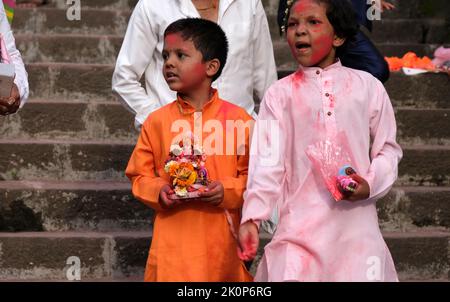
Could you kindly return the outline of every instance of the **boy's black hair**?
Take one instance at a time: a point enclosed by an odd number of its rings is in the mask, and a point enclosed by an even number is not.
[[[352,3],[348,0],[315,0],[316,2],[325,4],[327,8],[327,17],[334,30],[335,34],[340,38],[345,38],[346,40],[344,44],[336,49],[336,56],[339,57],[345,49],[354,39],[359,30],[359,26],[357,20],[357,15],[353,7]],[[291,9],[295,3],[302,0],[295,0],[288,6],[285,20],[284,24],[285,32],[287,32],[288,24],[288,20],[290,15]]]
[[[228,40],[225,33],[218,24],[208,20],[197,18],[184,18],[176,21],[170,24],[166,29],[164,33],[164,37],[170,34],[179,33],[184,40],[192,40],[193,43],[196,49],[202,53],[204,63],[205,62],[214,59],[218,59],[220,62],[220,67],[217,73],[213,76],[212,81],[215,81],[221,74],[227,60],[228,50]]]

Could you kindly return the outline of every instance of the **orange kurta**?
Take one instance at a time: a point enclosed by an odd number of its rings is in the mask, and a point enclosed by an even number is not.
[[[135,197],[156,211],[152,243],[150,249],[145,272],[145,281],[251,281],[252,278],[237,255],[237,244],[227,220],[226,209],[232,218],[236,233],[239,225],[241,207],[243,203],[243,193],[246,187],[249,155],[249,141],[250,131],[243,132],[244,142],[239,137],[237,128],[227,128],[227,123],[238,121],[253,123],[252,118],[240,107],[220,99],[216,90],[211,100],[203,107],[201,118],[194,114],[194,108],[180,98],[152,113],[143,124],[140,136],[125,173],[132,182],[132,190]],[[174,138],[185,131],[194,131],[194,118],[196,123],[202,130],[203,147],[211,145],[217,154],[207,154],[206,165],[210,179],[221,181],[224,187],[224,199],[221,205],[215,206],[197,201],[190,201],[169,210],[162,209],[158,203],[160,188],[169,182],[169,177],[163,169]],[[192,129],[171,129],[180,121],[187,121]],[[222,125],[224,136],[220,136],[221,128],[217,126]]]

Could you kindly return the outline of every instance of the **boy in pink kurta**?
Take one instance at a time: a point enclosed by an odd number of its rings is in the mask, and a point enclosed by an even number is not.
[[[345,42],[344,38],[349,36],[335,30],[336,25],[329,23],[326,12],[333,14],[333,10],[347,10],[343,0],[340,8],[325,1],[299,0],[291,7],[287,33],[288,42],[297,61],[301,64],[297,72],[277,82],[269,88],[262,103],[253,136],[252,148],[240,235],[242,249],[241,258],[247,260],[255,256],[258,243],[257,228],[260,222],[268,218],[280,195],[281,197],[279,224],[271,242],[266,247],[254,281],[398,281],[392,258],[379,229],[376,207],[376,200],[385,195],[396,180],[398,163],[402,156],[402,150],[396,142],[396,125],[394,113],[390,100],[382,84],[368,73],[344,67],[335,57],[334,50]],[[322,125],[328,135],[343,131],[348,138],[349,148],[354,158],[354,167],[358,174],[351,177],[359,183],[359,189],[344,200],[336,202],[314,169],[305,152],[306,148],[318,140],[317,124]],[[276,121],[279,127],[277,134],[267,121]],[[325,42],[317,46],[317,41],[329,41],[330,49],[323,52]]]

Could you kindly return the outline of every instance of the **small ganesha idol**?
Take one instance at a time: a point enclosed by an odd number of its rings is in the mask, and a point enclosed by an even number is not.
[[[170,177],[173,193],[169,195],[169,198],[174,199],[191,199],[199,197],[199,192],[205,191],[209,183],[208,172],[205,166],[206,156],[203,151],[201,145],[194,139],[192,135],[188,135],[188,139],[184,139],[177,144],[171,145],[168,159],[166,161],[164,170]]]

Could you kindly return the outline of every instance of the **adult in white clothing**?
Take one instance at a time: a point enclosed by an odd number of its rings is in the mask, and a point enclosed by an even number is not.
[[[135,125],[138,129],[151,112],[176,99],[176,93],[170,90],[162,75],[163,60],[162,55],[164,31],[169,24],[178,19],[190,17],[199,17],[211,20],[219,24],[225,32],[229,41],[229,56],[222,75],[213,83],[213,87],[218,89],[222,98],[243,108],[250,114],[255,116],[255,105],[254,96],[261,100],[267,88],[277,79],[272,43],[265,11],[260,0],[140,0],[134,10],[129,23],[122,47],[118,56],[112,82],[112,88],[127,109],[135,114]],[[141,86],[140,79],[145,74],[145,88]]]

